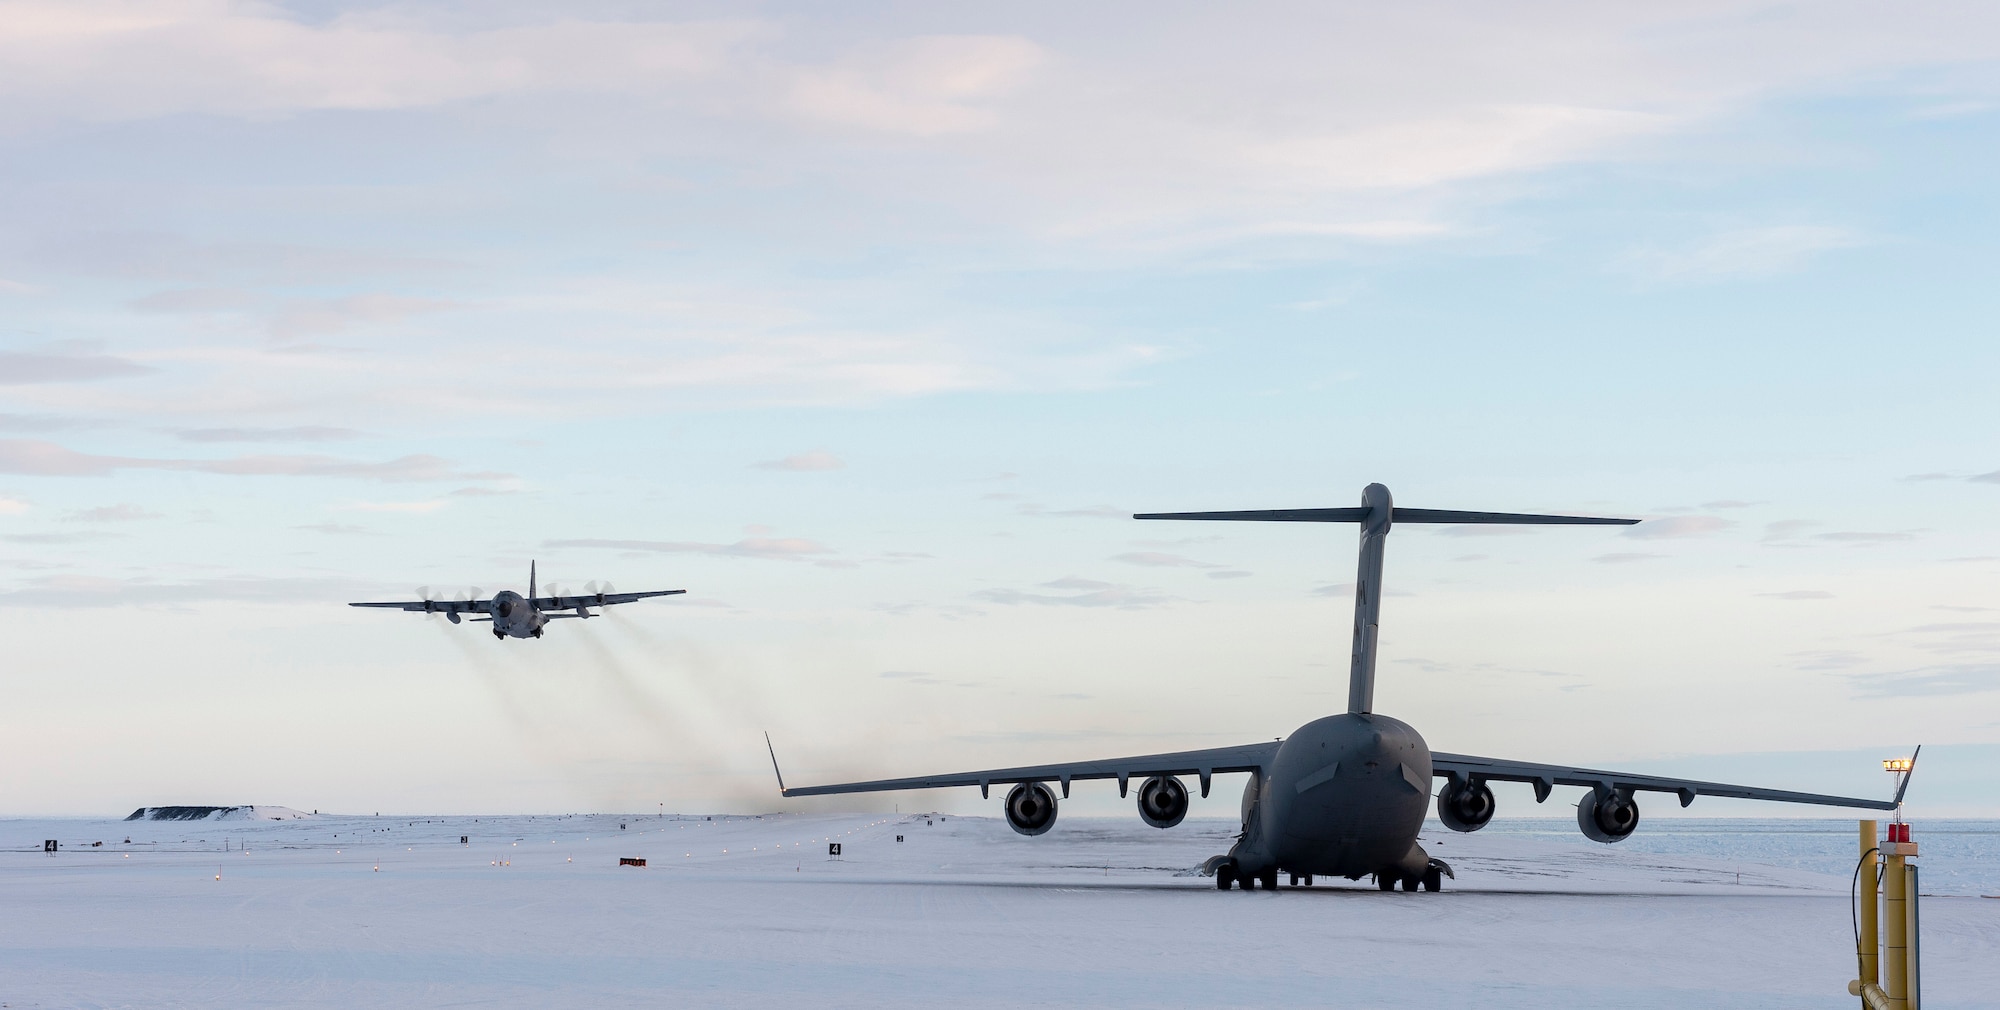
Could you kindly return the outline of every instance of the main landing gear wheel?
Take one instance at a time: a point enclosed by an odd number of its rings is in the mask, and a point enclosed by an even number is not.
[[[1425,891],[1434,893],[1441,891],[1443,874],[1439,866],[1433,865],[1427,868],[1422,878],[1422,886]]]
[[[1259,877],[1260,884],[1265,891],[1276,891],[1278,887],[1278,870],[1274,867],[1264,871]]]
[[[1228,891],[1235,881],[1236,874],[1233,866],[1225,864],[1216,868],[1215,873],[1216,885],[1218,889]]]
[[[1398,879],[1395,875],[1384,873],[1378,873],[1376,876],[1376,882],[1379,889],[1386,892],[1394,890]]]

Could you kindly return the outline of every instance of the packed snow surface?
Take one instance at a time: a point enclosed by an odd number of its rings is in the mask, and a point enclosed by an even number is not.
[[[1845,1007],[1854,965],[1847,894],[1854,857],[1853,822],[1652,821],[1623,845],[1595,846],[1554,822],[1500,822],[1474,835],[1427,831],[1424,844],[1458,870],[1444,894],[1380,893],[1366,880],[1260,892],[1219,892],[1193,868],[1227,847],[1234,823],[1196,820],[1162,832],[1130,819],[1066,819],[1041,838],[1018,837],[997,819],[914,815],[370,817],[323,816],[301,820],[0,820],[0,1003],[8,1007],[701,1006],[986,1006]],[[1934,1007],[2000,1007],[2000,902],[1978,894],[2000,894],[2000,826],[1988,821],[1922,826],[1924,994]]]

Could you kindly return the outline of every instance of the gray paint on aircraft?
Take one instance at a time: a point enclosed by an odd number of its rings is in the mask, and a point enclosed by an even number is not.
[[[1386,486],[1370,484],[1360,507],[1140,514],[1135,519],[1358,523],[1360,538],[1347,712],[1310,721],[1282,740],[1232,747],[805,787],[779,787],[785,797],[977,785],[985,797],[993,785],[1015,785],[1004,808],[1016,830],[1037,835],[1049,829],[1054,807],[1032,824],[1016,823],[1016,809],[1040,810],[1038,800],[1017,807],[1016,798],[1053,780],[1067,798],[1071,781],[1116,778],[1123,797],[1132,778],[1197,776],[1204,797],[1215,773],[1247,772],[1240,835],[1229,853],[1208,861],[1223,887],[1232,878],[1273,887],[1278,873],[1358,877],[1374,874],[1383,886],[1436,887],[1450,868],[1431,858],[1417,842],[1434,778],[1446,779],[1439,796],[1439,817],[1454,830],[1478,830],[1493,814],[1489,781],[1528,782],[1542,803],[1557,785],[1587,788],[1577,808],[1580,829],[1593,840],[1616,841],[1628,836],[1638,823],[1637,792],[1672,792],[1684,808],[1702,795],[1877,810],[1895,809],[1893,802],[1435,752],[1412,726],[1372,711],[1386,540],[1394,523],[1569,525],[1632,525],[1634,519],[1397,508]],[[1178,823],[1179,817],[1142,809],[1149,822]]]
[[[599,615],[591,613],[589,608],[624,604],[647,598],[685,594],[685,590],[652,591],[633,593],[596,592],[579,595],[537,596],[535,563],[531,561],[529,589],[526,597],[511,590],[499,592],[489,599],[350,602],[351,607],[389,609],[445,615],[451,623],[458,624],[464,618],[476,622],[491,622],[495,638],[540,638],[547,622],[557,619],[587,619]]]

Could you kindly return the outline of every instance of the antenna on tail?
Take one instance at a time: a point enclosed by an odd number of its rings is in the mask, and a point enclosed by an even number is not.
[[[1365,487],[1361,507],[1135,514],[1135,520],[1163,519],[1302,522],[1352,522],[1361,524],[1351,662],[1348,712],[1365,715],[1372,711],[1385,541],[1393,522],[1465,524],[1575,525],[1631,525],[1641,521],[1636,519],[1396,508],[1386,486],[1378,483]]]

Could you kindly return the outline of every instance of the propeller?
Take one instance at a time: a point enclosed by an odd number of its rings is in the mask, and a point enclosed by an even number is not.
[[[426,604],[425,609],[426,619],[433,619],[437,613],[432,605],[438,600],[432,595],[431,587],[425,586],[418,586],[415,591],[420,600]]]
[[[595,596],[598,605],[604,605],[604,597],[615,592],[615,588],[609,581],[601,583],[594,580],[585,584],[585,591]]]
[[[461,604],[475,601],[480,599],[480,590],[476,587],[469,587],[461,592],[453,593],[452,602]],[[451,623],[456,624],[461,623],[461,618],[456,610],[446,614]]]

